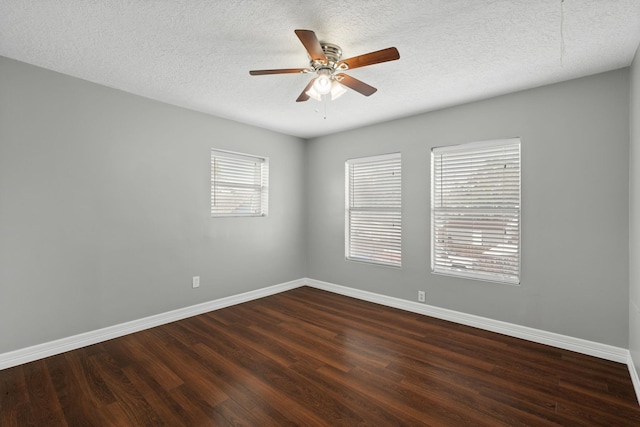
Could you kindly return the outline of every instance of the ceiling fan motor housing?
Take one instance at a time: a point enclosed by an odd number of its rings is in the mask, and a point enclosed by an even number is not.
[[[341,48],[337,45],[330,43],[320,42],[324,54],[328,62],[325,64],[320,61],[312,61],[311,66],[316,70],[324,68],[330,68],[331,70],[335,70],[337,62],[341,59],[342,52]]]

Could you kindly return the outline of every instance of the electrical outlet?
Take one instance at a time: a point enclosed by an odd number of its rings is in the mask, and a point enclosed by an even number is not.
[[[425,302],[426,300],[426,295],[425,291],[418,291],[418,301],[421,302]]]
[[[200,278],[199,276],[196,276],[192,277],[192,287],[194,288],[198,288],[200,285]]]

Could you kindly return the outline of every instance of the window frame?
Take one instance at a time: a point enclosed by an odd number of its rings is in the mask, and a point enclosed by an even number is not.
[[[261,156],[211,148],[210,152],[211,182],[210,194],[211,210],[210,214],[212,218],[219,217],[264,217],[268,216],[269,184],[269,158]],[[253,190],[258,196],[258,210],[253,212],[216,211],[216,190],[221,188]],[[220,180],[216,180],[216,161],[218,158],[223,164],[226,162],[229,168],[234,161],[238,166],[242,165],[243,167],[248,168],[248,164],[253,163],[254,167],[259,164],[259,172],[256,170],[253,183],[242,182],[242,174],[246,175],[246,170],[242,171],[231,168],[231,172],[236,174],[235,180],[224,181]]]
[[[510,138],[467,143],[449,146],[431,148],[431,272],[435,274],[514,285],[520,285],[522,276],[522,182],[522,150],[521,137]],[[435,208],[437,194],[442,195],[442,191],[436,191],[436,156],[449,153],[467,154],[470,158],[476,152],[494,149],[500,147],[513,147],[517,145],[517,208],[511,207],[494,207],[478,208],[479,203],[475,200],[474,207],[460,208]],[[483,260],[500,259],[499,255],[485,257],[488,251],[495,249],[498,245],[486,251],[475,259],[468,258],[475,268],[466,269],[438,266],[437,252],[444,252],[446,248],[450,249],[451,245],[442,244],[438,246],[436,239],[436,215],[446,212],[466,216],[498,215],[503,214],[506,219],[509,214],[516,215],[517,233],[507,233],[513,226],[514,220],[503,219],[504,223],[504,235],[508,235],[517,241],[517,247],[511,258],[518,262],[514,274],[507,274],[508,268],[503,266],[503,272],[492,272],[485,268],[478,268],[477,264]],[[482,234],[488,234],[492,237],[492,231],[486,227],[479,229],[481,239],[485,239]],[[505,196],[496,205],[507,205],[507,191],[503,189]],[[482,242],[478,245],[477,241],[471,244],[484,247],[491,247]],[[502,245],[501,250],[507,251],[508,243]],[[509,260],[507,256],[503,256],[503,263],[507,264]],[[513,203],[513,195],[509,195],[509,203]],[[502,181],[507,183],[514,185],[513,181]],[[459,257],[469,253],[462,251]],[[475,228],[470,235],[477,234]],[[506,170],[509,163],[505,163]],[[486,191],[486,187],[479,190]],[[473,240],[478,239],[474,235]],[[477,223],[472,224],[476,227]]]
[[[345,160],[345,260],[396,268],[401,268],[402,264],[402,158],[400,152],[362,157]],[[354,193],[353,170],[354,165],[372,164],[381,162],[392,162],[389,166],[398,168],[399,175],[397,187],[391,190],[397,192],[397,205],[393,207],[391,201],[380,201],[378,206],[372,205],[356,207],[352,205]],[[379,233],[378,240],[386,234],[389,239],[386,245],[371,246],[371,252],[365,253],[362,249],[362,241],[367,238],[360,234],[359,239],[360,243],[356,246],[353,241],[355,224],[351,222],[354,212],[374,219],[376,215],[388,215],[392,221],[392,227],[370,233]],[[392,235],[398,235],[394,243]],[[392,165],[394,161],[398,162],[396,166]],[[355,222],[363,222],[362,218]],[[397,214],[397,219],[392,215]],[[392,260],[397,256],[397,261]],[[361,233],[367,233],[363,229]]]

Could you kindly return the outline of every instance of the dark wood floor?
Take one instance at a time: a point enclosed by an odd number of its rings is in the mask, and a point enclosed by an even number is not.
[[[411,426],[426,425],[441,426],[594,425],[613,426],[640,425],[640,415],[627,366],[304,287],[284,293],[202,315],[24,365],[0,371],[0,426],[135,426],[156,425],[179,426],[281,426],[288,425],[319,426]]]

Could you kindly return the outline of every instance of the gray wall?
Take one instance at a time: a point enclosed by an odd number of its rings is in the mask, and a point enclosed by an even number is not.
[[[306,272],[304,178],[305,142],[299,139],[174,107],[0,57],[0,353],[159,313],[304,277]],[[270,157],[270,215],[265,218],[210,218],[210,187],[209,150],[214,147]],[[191,276],[201,275],[201,288],[191,289]]]
[[[640,372],[640,193],[640,60],[640,47],[631,66],[630,101],[630,158],[629,219],[629,298],[629,348],[637,371]]]
[[[417,290],[426,290],[428,304],[625,348],[628,343],[628,222],[629,70],[624,69],[610,72],[315,139],[309,142],[307,151],[308,173],[308,277],[399,298],[417,301]],[[430,273],[429,190],[430,186],[429,155],[431,147],[514,136],[522,137],[522,267],[521,286],[515,286],[438,276]],[[398,269],[344,261],[344,163],[346,159],[397,151],[403,154],[403,267]]]
[[[638,112],[640,79],[637,60],[631,69],[632,95],[629,105],[629,71],[624,69],[307,141],[170,106],[0,57],[0,353],[295,279],[305,276],[414,301],[418,290],[426,290],[429,304],[622,347],[630,345],[637,364],[640,359],[640,269],[628,260],[627,240],[631,234],[631,260],[637,258],[640,236],[634,217],[640,212],[638,193],[640,160]],[[514,286],[436,276],[429,273],[429,153],[430,147],[511,136],[522,136],[523,176],[522,285]],[[397,151],[403,153],[403,268],[396,269],[344,261],[344,163],[345,159]],[[213,147],[271,157],[270,215],[266,218],[209,218],[209,149]],[[192,290],[190,280],[192,275],[201,275],[201,288]],[[632,160],[627,161],[631,104]],[[631,219],[629,215],[629,164],[631,168]]]

